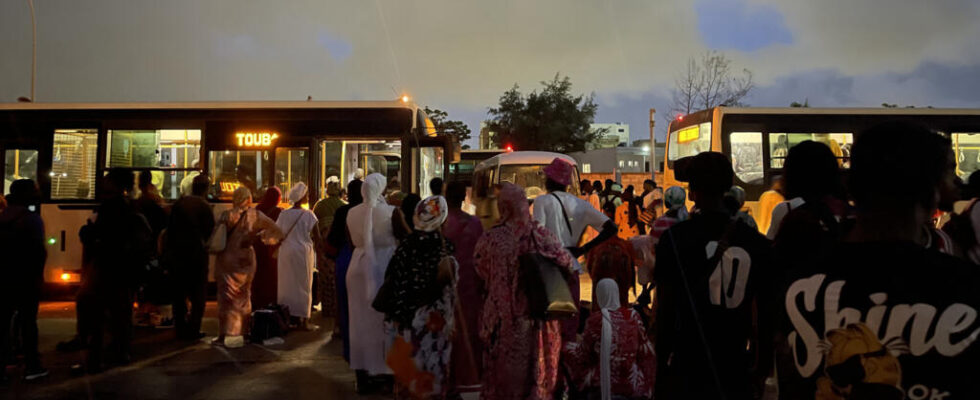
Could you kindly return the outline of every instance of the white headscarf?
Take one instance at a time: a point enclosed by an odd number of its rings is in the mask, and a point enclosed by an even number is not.
[[[611,400],[611,355],[613,330],[611,320],[610,311],[614,311],[620,309],[619,290],[618,286],[614,280],[607,278],[599,281],[596,287],[596,299],[602,315],[602,326],[600,352],[600,368],[601,390],[602,400]]]
[[[308,189],[305,183],[301,182],[298,182],[291,188],[287,194],[287,198],[290,204],[294,205],[305,197]]]
[[[373,267],[375,260],[375,252],[373,240],[373,219],[375,207],[380,203],[384,203],[383,194],[387,184],[387,180],[384,175],[378,173],[374,173],[367,176],[363,181],[361,191],[363,198],[363,203],[367,208],[365,226],[364,250],[370,266],[376,270],[378,269]],[[370,283],[367,291],[373,297],[375,293],[384,279],[384,276],[375,276],[375,282]]]

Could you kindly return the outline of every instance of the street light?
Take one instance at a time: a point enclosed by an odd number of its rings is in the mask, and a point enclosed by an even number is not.
[[[30,98],[31,102],[36,102],[35,94],[36,56],[37,54],[36,27],[35,10],[33,0],[28,0],[28,4],[30,9],[32,28],[32,66],[31,79]]]

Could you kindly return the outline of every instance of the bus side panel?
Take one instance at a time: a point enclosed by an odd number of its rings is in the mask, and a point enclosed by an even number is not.
[[[82,265],[82,245],[79,235],[79,231],[93,213],[93,208],[89,205],[41,204],[41,213],[45,226],[45,240],[47,252],[47,257],[44,272],[44,279],[46,283],[65,283],[78,284],[77,275],[73,275],[72,280],[67,282],[61,279],[61,275],[66,272],[80,272]]]

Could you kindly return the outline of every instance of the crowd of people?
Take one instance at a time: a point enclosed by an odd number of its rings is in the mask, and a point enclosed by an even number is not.
[[[523,187],[505,182],[494,189],[499,221],[485,231],[478,218],[462,211],[467,189],[461,182],[433,181],[428,199],[402,193],[380,173],[349,181],[345,201],[338,180],[327,181],[327,196],[307,211],[307,186],[299,182],[285,194],[291,208],[279,210],[281,191],[268,188],[255,208],[248,187],[235,189],[232,208],[215,217],[204,196],[211,182],[197,175],[183,197],[166,210],[148,182],[141,183],[139,200],[132,201],[133,173],[112,169],[105,178],[103,204],[81,234],[86,247],[86,272],[79,298],[79,336],[74,340],[87,348],[86,371],[103,368],[103,329],[109,327],[115,361],[127,362],[135,285],[158,263],[168,273],[171,289],[145,297],[147,302],[171,304],[178,338],[200,339],[209,254],[215,254],[220,328],[214,344],[234,348],[245,343],[252,309],[270,304],[288,310],[293,328],[313,330],[311,309],[318,294],[324,315],[337,321],[335,335],[344,342],[344,357],[355,372],[357,393],[392,393],[396,398],[443,399],[478,392],[483,399],[642,399],[646,398],[751,399],[779,393],[780,398],[862,399],[977,398],[980,388],[963,375],[980,357],[977,346],[980,275],[980,208],[974,207],[980,192],[980,173],[958,183],[949,138],[909,124],[888,124],[860,134],[846,165],[825,143],[807,141],[788,148],[782,177],[761,202],[763,215],[748,214],[745,190],[734,185],[733,164],[724,154],[707,152],[675,161],[676,178],[688,184],[661,192],[653,180],[646,181],[640,194],[615,182],[581,182],[582,193],[569,193],[575,167],[558,158],[544,169],[547,193],[529,200]],[[0,216],[0,244],[20,268],[4,282],[3,322],[14,312],[21,316],[27,379],[44,376],[36,345],[36,317],[44,262],[43,221],[28,209],[40,199],[35,182],[17,181]],[[558,271],[548,287],[564,286],[575,311],[540,313],[540,283],[528,277],[547,268]],[[544,307],[561,307],[561,291],[548,290]],[[590,275],[592,297],[582,299],[579,274]]]

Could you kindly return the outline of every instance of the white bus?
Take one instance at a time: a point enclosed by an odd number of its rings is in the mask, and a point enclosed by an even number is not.
[[[577,195],[579,191],[579,175],[577,163],[573,158],[563,154],[537,151],[518,151],[499,154],[483,161],[474,168],[471,194],[473,203],[476,208],[476,214],[481,220],[485,230],[495,225],[500,216],[496,206],[495,186],[505,182],[513,183],[523,187],[529,200],[546,193],[543,169],[556,158],[560,158],[575,166],[575,170],[571,186],[567,191]]]
[[[399,177],[402,191],[428,194],[428,179],[446,176],[455,146],[448,136],[436,134],[431,121],[414,103],[399,101],[359,102],[306,102],[117,103],[107,104],[85,103],[63,104],[26,103],[0,104],[0,164],[4,178],[3,191],[6,195],[12,181],[26,178],[38,181],[43,199],[39,211],[45,222],[48,254],[44,277],[47,283],[78,284],[83,250],[77,233],[96,207],[100,190],[97,180],[110,168],[126,168],[136,172],[149,171],[162,196],[169,202],[179,198],[181,180],[202,172],[212,177],[213,186],[210,195],[216,213],[230,206],[231,193],[241,184],[250,187],[257,198],[264,188],[275,186],[285,191],[300,180],[310,186],[311,204],[324,195],[326,178],[336,175],[345,186],[357,173],[380,172],[391,180]]]

